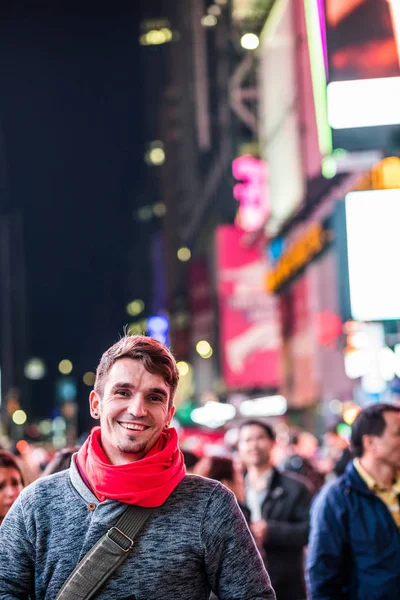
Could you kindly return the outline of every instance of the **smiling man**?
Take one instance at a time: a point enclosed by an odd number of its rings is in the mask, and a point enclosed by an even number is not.
[[[128,505],[153,508],[153,512],[136,538],[128,557],[111,576],[95,596],[97,600],[165,600],[207,600],[212,589],[220,600],[275,600],[275,595],[259,554],[232,493],[220,483],[186,473],[175,429],[170,426],[174,411],[173,401],[178,382],[178,373],[174,358],[167,348],[155,340],[144,336],[126,336],[104,353],[97,369],[95,385],[89,399],[91,415],[100,422],[73,459],[69,470],[41,479],[25,489],[8,514],[0,530],[0,598],[6,600],[34,598],[54,600],[79,561],[117,521]]]

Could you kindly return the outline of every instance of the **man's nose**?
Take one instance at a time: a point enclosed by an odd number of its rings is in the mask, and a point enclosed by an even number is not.
[[[147,409],[145,399],[141,393],[137,393],[132,396],[129,406],[130,411],[133,415],[138,417],[142,417],[147,415]]]

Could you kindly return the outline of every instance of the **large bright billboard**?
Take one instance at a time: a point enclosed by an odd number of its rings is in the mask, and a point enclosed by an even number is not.
[[[243,234],[233,225],[225,225],[217,227],[216,238],[216,258],[218,289],[218,298],[220,321],[220,343],[224,381],[229,389],[276,388],[280,382],[280,355],[281,345],[280,324],[278,300],[264,291],[263,283],[267,267],[265,254],[257,247],[243,247],[242,238]]]
[[[400,279],[397,273],[396,265],[400,248],[398,226],[400,219],[400,189],[390,189],[388,190],[362,191],[347,193],[345,200],[346,228],[351,315],[353,319],[363,321],[400,320]]]
[[[400,0],[325,0],[329,76],[328,93],[328,116],[330,125],[335,129],[358,128],[396,124],[400,123],[400,45]]]

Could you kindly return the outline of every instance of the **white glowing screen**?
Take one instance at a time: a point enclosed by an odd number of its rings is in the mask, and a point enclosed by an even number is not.
[[[400,220],[400,189],[350,192],[346,196],[346,222],[351,314],[354,319],[362,321],[375,321],[400,319],[400,278],[398,274],[398,265],[400,246],[399,226]]]
[[[400,123],[400,77],[391,77],[389,78],[369,79],[332,82],[328,84],[327,92],[328,104],[328,118],[330,126],[335,129],[365,127],[396,124]]]

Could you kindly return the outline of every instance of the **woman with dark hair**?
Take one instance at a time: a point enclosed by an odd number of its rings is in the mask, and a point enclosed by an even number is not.
[[[14,456],[10,453],[0,449],[0,526],[2,523],[4,518],[24,487],[22,472]]]

